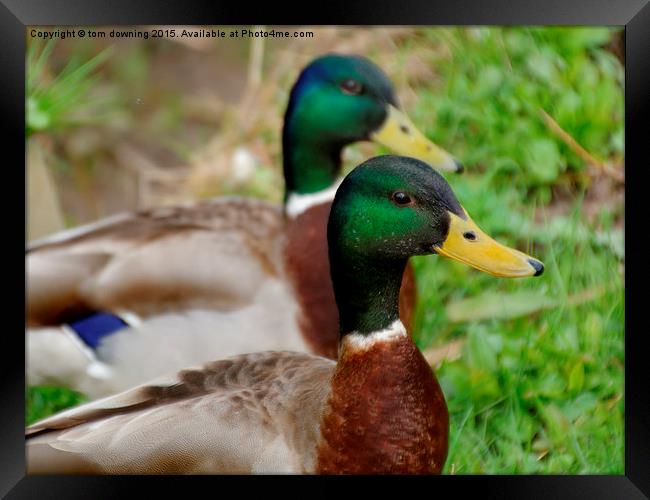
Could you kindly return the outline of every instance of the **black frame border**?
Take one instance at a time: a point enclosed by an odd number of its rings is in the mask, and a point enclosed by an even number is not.
[[[25,28],[31,25],[162,25],[166,24],[265,25],[615,25],[625,26],[626,167],[626,194],[625,240],[627,266],[635,271],[626,280],[633,293],[626,294],[625,435],[625,476],[446,476],[423,478],[400,478],[404,481],[428,481],[419,486],[457,493],[477,491],[485,498],[562,498],[617,499],[650,498],[650,381],[644,365],[642,299],[644,295],[642,286],[647,273],[639,240],[636,236],[644,226],[642,218],[643,173],[649,166],[642,146],[647,137],[642,130],[643,121],[649,114],[650,67],[648,53],[650,46],[650,7],[647,0],[485,0],[478,2],[471,0],[400,0],[399,5],[367,1],[319,3],[317,11],[311,2],[300,5],[292,3],[291,10],[282,11],[274,1],[248,8],[223,2],[154,0],[38,0],[0,0],[0,65],[4,90],[0,98],[6,142],[17,154],[17,163],[5,163],[5,173],[19,172],[17,165],[25,163],[24,126]],[[24,359],[6,356],[0,366],[0,390],[3,398],[0,424],[0,495],[15,498],[107,498],[132,491],[136,478],[132,476],[25,476],[24,435]],[[165,493],[187,493],[188,480],[195,486],[210,487],[201,477],[186,480],[168,476],[147,479],[147,487]],[[12,225],[11,253],[18,262],[25,248],[19,238],[26,237],[25,224],[15,217],[5,217],[5,224]],[[10,198],[15,194],[26,209],[26,193],[10,189],[3,192],[4,213],[13,214],[16,204]],[[221,476],[217,479],[245,488],[259,481],[276,481],[275,477],[239,478]],[[3,339],[23,340],[16,332],[23,328],[22,318],[16,313]],[[352,478],[291,477],[295,481],[319,481],[326,487]],[[4,301],[10,310],[24,307],[24,299],[13,293]],[[24,282],[20,267],[4,266],[17,274],[14,283]],[[372,480],[386,488],[389,478],[381,477]],[[18,352],[20,348],[4,347],[3,352]]]

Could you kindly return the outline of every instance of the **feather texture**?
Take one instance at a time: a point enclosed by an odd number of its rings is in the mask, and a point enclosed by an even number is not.
[[[306,354],[283,352],[265,352],[238,356],[182,371],[173,377],[164,377],[115,396],[102,399],[64,412],[27,428],[28,473],[100,473],[104,474],[197,473],[312,472],[315,467],[315,445],[318,440],[320,416],[326,403],[330,380],[336,365],[333,361]]]

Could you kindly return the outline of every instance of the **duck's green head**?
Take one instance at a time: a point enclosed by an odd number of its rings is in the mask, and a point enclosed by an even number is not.
[[[328,238],[332,278],[341,317],[342,332],[368,332],[383,328],[397,319],[398,297],[403,269],[409,257],[434,253],[457,260],[494,276],[507,277],[539,276],[545,268],[541,262],[517,250],[505,246],[492,239],[475,224],[461,205],[446,180],[428,165],[416,159],[396,156],[380,156],[364,162],[349,174],[338,189],[331,211],[328,228]]]
[[[366,58],[331,54],[317,58],[304,69],[292,89],[285,117],[283,132],[283,142],[285,177],[288,193],[308,194],[329,188],[340,173],[340,156],[342,148],[356,141],[371,140],[385,145],[395,152],[424,160],[434,167],[450,171],[460,171],[463,167],[451,155],[431,142],[417,129],[400,109],[392,84],[382,70]]]

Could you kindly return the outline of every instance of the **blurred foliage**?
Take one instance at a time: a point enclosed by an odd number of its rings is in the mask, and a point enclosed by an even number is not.
[[[551,136],[541,117],[540,110],[546,111],[581,145],[596,156],[607,158],[623,154],[623,125],[624,97],[621,91],[624,74],[623,67],[613,54],[603,47],[611,39],[613,30],[608,28],[486,28],[425,30],[423,34],[434,43],[449,46],[450,56],[440,56],[433,62],[442,79],[421,96],[415,118],[417,123],[429,123],[427,131],[470,166],[486,172],[498,182],[519,174],[527,187],[544,187],[554,183],[566,170],[581,170],[584,162],[558,138]],[[427,118],[432,109],[436,115],[435,123]]]
[[[30,386],[26,392],[26,425],[70,407],[86,402],[87,398],[81,394],[63,387],[47,386]]]
[[[45,43],[39,39],[30,40],[27,53],[26,104],[26,136],[36,132],[61,130],[71,126],[105,120],[105,115],[115,106],[115,102],[108,96],[97,96],[92,93],[100,76],[94,73],[111,55],[111,49],[108,48],[86,61],[78,55],[73,56],[62,70],[55,76],[51,76],[48,61],[57,42],[54,38]]]

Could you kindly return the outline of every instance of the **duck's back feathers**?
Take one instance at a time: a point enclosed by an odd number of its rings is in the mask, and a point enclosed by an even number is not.
[[[27,254],[28,280],[28,324],[36,326],[66,322],[87,311],[100,310],[114,311],[128,310],[142,316],[193,308],[208,308],[228,310],[244,306],[251,300],[262,281],[279,273],[279,247],[284,221],[281,207],[263,201],[233,197],[203,202],[189,206],[165,207],[118,216],[41,240],[30,247]]]
[[[28,472],[33,473],[195,473],[310,472],[315,468],[315,444],[318,439],[320,418],[325,405],[335,365],[333,361],[311,355],[285,352],[265,352],[234,357],[179,372],[175,377],[163,378],[120,394],[66,411],[27,428]]]

